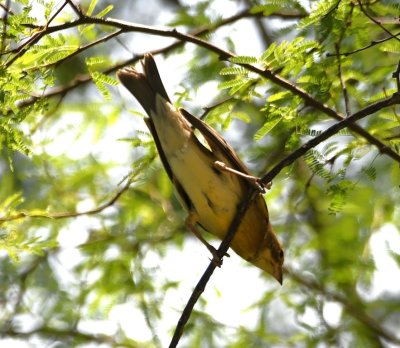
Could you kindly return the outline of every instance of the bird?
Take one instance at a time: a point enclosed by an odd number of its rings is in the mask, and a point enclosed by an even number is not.
[[[142,58],[142,72],[133,67],[125,67],[117,71],[117,76],[121,83],[139,102],[148,116],[145,121],[153,138],[162,163],[172,183],[176,189],[178,199],[188,213],[186,225],[210,251],[214,257],[214,261],[218,262],[217,250],[203,238],[204,230],[222,240],[225,236],[236,213],[238,205],[244,200],[249,189],[257,182],[233,149],[218,132],[202,120],[194,116],[182,108],[177,109],[172,103],[165,89],[153,56],[149,53]],[[230,246],[240,257],[270,274],[282,285],[284,252],[271,225],[267,205],[261,191],[259,191],[247,210],[239,225]],[[203,142],[197,137],[195,129],[203,136]]]

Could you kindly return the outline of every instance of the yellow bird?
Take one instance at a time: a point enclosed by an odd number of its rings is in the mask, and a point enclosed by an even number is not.
[[[189,213],[186,224],[189,228],[207,247],[216,258],[216,250],[201,236],[201,229],[207,231],[222,240],[226,234],[233,219],[239,204],[245,197],[252,183],[247,168],[227,142],[213,129],[204,122],[183,109],[176,109],[171,102],[164,87],[153,57],[148,53],[142,62],[143,73],[133,68],[124,68],[118,71],[117,75],[122,84],[134,95],[149,116],[145,121],[154,138],[156,146],[166,171],[176,189],[182,205]],[[239,226],[231,245],[232,249],[244,259],[272,275],[278,282],[282,283],[282,269],[284,254],[270,223],[268,210],[263,196],[259,193],[248,209]],[[208,144],[209,149],[201,143],[194,133],[194,129],[198,129]]]

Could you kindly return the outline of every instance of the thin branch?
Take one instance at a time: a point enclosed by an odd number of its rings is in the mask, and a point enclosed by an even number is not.
[[[30,262],[28,267],[26,268],[20,273],[18,278],[19,282],[17,289],[16,288],[17,293],[15,296],[15,301],[11,304],[11,308],[3,319],[4,325],[0,329],[1,334],[5,331],[10,330],[12,325],[13,319],[17,314],[22,306],[24,296],[28,287],[27,282],[29,278],[39,267],[42,263],[43,260],[47,259],[48,254],[46,251],[44,254],[35,258],[32,262]],[[7,300],[8,304],[12,301],[8,301]]]
[[[6,5],[4,5],[0,3],[0,7],[7,13],[13,15],[14,13],[10,8],[9,3],[11,2],[8,0],[6,1]]]
[[[70,341],[71,339],[75,339],[79,341],[89,342],[104,343],[110,344],[113,346],[133,347],[137,347],[137,344],[127,341],[121,342],[115,337],[111,335],[99,334],[91,334],[72,329],[70,330],[66,329],[64,330],[51,327],[47,326],[43,326],[28,332],[23,332],[12,330],[12,329],[2,332],[3,337],[4,336],[29,339],[27,338],[34,336],[39,336],[43,338],[52,338],[56,337],[61,340],[64,339]]]
[[[68,3],[68,0],[66,0],[60,7],[60,8],[56,10],[56,11],[48,21],[45,26],[46,29],[51,23],[58,15]]]
[[[64,62],[77,55],[88,49],[97,45],[101,43],[103,43],[119,35],[122,31],[121,29],[120,29],[101,38],[90,43],[84,46],[78,48],[78,49],[71,53],[67,56],[55,62],[39,66],[36,66],[30,69],[26,69],[25,71],[33,71],[44,68],[48,68],[52,66],[58,66]]]
[[[360,7],[361,12],[367,17],[374,23],[378,26],[385,32],[388,34],[393,38],[399,41],[400,41],[400,39],[395,36],[387,29],[377,20],[368,14],[366,10],[364,8],[360,0],[357,0],[358,4]]]
[[[79,48],[68,56],[54,63],[57,67],[58,66],[63,62],[74,56],[75,56],[92,47],[101,43],[103,43],[115,37],[120,34],[123,30],[118,30],[114,32],[109,34],[104,37],[94,41],[86,45]]]
[[[396,93],[392,97],[371,105],[365,108],[332,126],[318,136],[313,139],[296,150],[290,155],[280,162],[270,171],[262,177],[261,181],[265,183],[271,182],[274,177],[278,175],[283,168],[292,164],[295,160],[304,155],[307,151],[354,122],[375,112],[380,110],[385,107],[395,104],[400,104],[400,94]],[[208,267],[197,284],[182,313],[177,325],[169,347],[174,348],[177,346],[192,312],[195,304],[203,292],[211,276],[217,267],[215,263],[211,261]],[[222,261],[222,259],[228,250],[240,223],[251,203],[259,192],[253,188],[248,191],[247,197],[241,203],[238,208],[235,216],[226,235],[220,245],[217,252]]]
[[[230,17],[221,20],[209,27],[197,30],[188,35],[197,36],[202,36],[212,32],[219,28],[244,18],[262,16],[262,13],[255,13],[251,12],[251,9],[246,9]],[[67,86],[54,88],[49,92],[40,97],[46,98],[55,96],[61,94],[65,94],[79,86],[92,81],[91,74],[82,75],[75,79]],[[127,65],[134,64],[143,58],[143,55],[136,55],[136,56],[107,69],[102,73],[109,74]],[[186,43],[183,41],[176,41],[174,43],[159,49],[148,52],[154,55],[161,54],[166,54],[177,48],[182,46]],[[305,14],[291,13],[283,13],[277,12],[270,15],[269,17],[275,17],[283,19],[293,19],[305,17]],[[18,107],[26,107],[36,102],[39,97],[37,96],[32,96],[31,98],[23,100],[22,102],[18,104]],[[21,49],[25,49],[25,44],[14,49],[7,53],[12,53],[20,51]],[[42,35],[48,34],[48,32],[42,32]],[[86,49],[92,46],[88,45],[84,47]],[[75,26],[71,24],[68,28]],[[102,42],[101,38],[97,43]],[[58,29],[61,30],[66,29],[64,28],[66,27]],[[94,18],[92,17],[84,17],[87,18]],[[34,38],[38,41],[40,39]],[[84,49],[82,48],[81,53]]]
[[[51,23],[58,15],[68,3],[69,2],[65,1],[56,12],[55,12],[42,29],[34,33],[31,38],[27,40],[27,41],[17,48],[12,51],[18,52],[10,59],[10,60],[5,63],[5,67],[7,68],[14,63],[17,59],[22,57],[28,50],[29,48],[35,44],[44,36],[48,34],[49,26]]]
[[[166,37],[170,37],[182,40],[178,43],[173,43],[169,47],[158,50],[152,52],[156,54],[179,46],[185,42],[189,42],[207,49],[219,55],[221,60],[228,60],[236,56],[230,52],[192,35],[179,32],[175,29],[169,30],[161,29],[143,25],[136,24],[132,24],[128,22],[112,19],[108,19],[89,17],[84,17],[77,20],[59,25],[47,28],[47,33],[63,30],[79,25],[86,24],[100,24],[115,27],[120,29],[124,32],[139,32]],[[237,64],[269,80],[294,94],[299,96],[304,100],[305,104],[314,108],[337,120],[341,120],[345,118],[325,104],[318,101],[312,96],[289,81],[279,76],[267,69],[263,70],[252,65],[248,64]],[[383,153],[400,163],[400,155],[394,151],[361,127],[355,124],[350,124],[349,128],[363,137],[370,143],[376,146]],[[78,80],[71,85],[59,90],[54,90],[45,96],[49,96],[64,92],[73,88],[78,84],[82,82]],[[103,73],[107,74],[118,69],[124,64],[120,64],[108,69]],[[140,57],[138,56],[125,62],[127,64],[137,61]],[[91,80],[90,76],[86,75],[83,79],[87,82]],[[31,98],[26,104],[32,102]]]
[[[234,97],[232,96],[226,98],[211,105],[203,107],[203,112],[199,118],[203,120],[213,109],[217,108],[225,103],[234,99]]]
[[[394,72],[393,72],[392,76],[396,81],[397,91],[400,92],[400,62],[399,60],[396,71]]]
[[[342,69],[340,50],[340,47],[346,31],[347,29],[350,25],[354,7],[353,3],[352,5],[351,3],[349,12],[346,16],[345,24],[342,29],[339,36],[337,43],[335,43],[335,49],[337,58],[338,68],[338,76],[342,90],[344,99],[345,108],[346,116],[348,116],[351,114],[349,102],[349,98],[345,82],[343,78]]]
[[[102,24],[119,28],[124,30],[124,32],[134,31],[151,33],[152,28],[142,25],[135,25],[133,30],[129,30],[129,22],[92,17],[86,16],[82,13],[77,20],[68,22],[57,26],[48,27],[48,22],[41,30],[36,32],[30,39],[19,47],[13,50],[17,52],[15,56],[4,65],[7,67],[14,63],[20,57],[25,54],[29,47],[33,46],[35,44],[44,36],[51,33],[71,28],[79,25],[88,24]],[[219,27],[229,24],[242,18],[253,16],[259,16],[263,13],[252,13],[250,8],[236,15],[223,20],[212,26],[194,33],[193,35],[203,35],[212,31]],[[271,14],[271,17],[288,18],[300,18],[306,16],[299,14],[286,14],[277,12],[279,13]],[[154,35],[158,35],[168,37],[168,31],[159,29],[160,30],[154,29],[158,31],[158,34],[154,33]]]
[[[346,86],[344,81],[342,73],[341,56],[339,55],[337,55],[338,72],[338,79],[339,79],[343,94],[345,107],[346,116],[349,116],[350,114],[350,110],[349,99]],[[340,52],[340,44],[338,43],[339,44],[335,44],[335,49],[337,54]]]
[[[50,116],[54,115],[56,112],[60,107],[66,95],[65,93],[61,95],[60,96],[54,106],[50,109],[45,112],[35,124],[31,127],[29,131],[31,136],[41,127],[43,126],[46,121],[50,118]]]
[[[78,16],[78,17],[82,17],[83,16],[83,12],[81,11],[80,7],[73,2],[73,0],[66,0],[70,6],[71,6],[74,11]]]
[[[148,305],[145,297],[143,292],[141,293],[140,294],[140,300],[139,304],[145,318],[145,320],[146,324],[150,331],[152,335],[152,339],[155,347],[157,348],[161,348],[162,346],[160,339],[158,335],[155,327],[154,322],[155,321],[151,314],[151,311]]]
[[[368,49],[382,43],[390,40],[394,38],[396,38],[400,36],[400,32],[399,32],[383,39],[371,41],[372,42],[368,45],[364,47],[352,51],[342,52],[344,53],[339,53],[339,55],[348,56]],[[327,57],[332,57],[337,55],[338,54],[327,53]]]
[[[395,344],[400,344],[400,338],[395,336],[394,334],[388,331],[382,326],[377,321],[362,310],[362,306],[355,305],[344,296],[338,293],[329,290],[323,287],[323,286],[312,280],[299,276],[298,273],[285,268],[286,274],[288,274],[293,280],[307,288],[320,293],[325,297],[330,300],[337,302],[343,305],[344,309],[352,316],[362,323],[380,337],[391,342]]]
[[[127,178],[127,180],[125,185],[120,189],[117,192],[112,198],[103,204],[93,209],[88,210],[80,212],[72,212],[46,213],[32,213],[23,211],[16,214],[10,216],[0,217],[0,224],[6,222],[24,218],[37,218],[60,219],[67,218],[76,217],[84,215],[93,215],[98,213],[115,204],[115,203],[125,191],[127,191],[133,181],[133,177]]]
[[[346,127],[351,128],[350,125],[359,120],[384,108],[396,104],[400,104],[400,93],[394,93],[391,97],[370,105],[365,108],[360,110],[352,115],[333,125],[317,136],[294,151],[288,156],[282,160],[270,171],[262,177],[261,181],[264,183],[270,182],[283,168],[292,164],[297,159],[303,156],[306,152]]]
[[[338,7],[341,1],[342,0],[337,0],[337,2],[331,7],[327,13],[323,15],[323,18],[325,18],[332,14],[335,10],[337,10]]]
[[[198,282],[183,311],[175,329],[169,348],[175,348],[179,342],[184,330],[184,328],[188,321],[195,305],[203,292],[211,276],[217,267],[215,262],[211,261],[206,270]],[[245,198],[238,207],[237,211],[226,235],[218,248],[217,253],[221,260],[226,254],[239,226],[249,206],[259,192],[258,190],[251,188]]]

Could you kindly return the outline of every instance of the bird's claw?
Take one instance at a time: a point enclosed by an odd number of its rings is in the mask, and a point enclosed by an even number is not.
[[[220,267],[222,266],[223,261],[222,257],[219,256],[218,251],[218,250],[213,247],[214,246],[208,245],[208,249],[212,255],[213,256],[212,259],[210,259],[215,266]],[[229,257],[231,256],[227,253],[226,253],[223,255]]]
[[[267,190],[271,189],[272,183],[272,182],[267,183],[265,184],[262,180],[261,178],[246,174],[234,169],[229,167],[224,163],[220,161],[215,161],[213,166],[219,170],[229,172],[238,176],[242,177],[252,184],[259,192],[263,194],[266,193],[266,188]]]

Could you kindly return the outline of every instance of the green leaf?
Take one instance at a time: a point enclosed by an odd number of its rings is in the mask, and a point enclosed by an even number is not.
[[[95,17],[100,18],[104,17],[105,15],[111,11],[112,11],[112,10],[114,6],[112,5],[108,5],[108,6],[96,15],[95,16]]]
[[[256,57],[252,56],[237,56],[229,58],[229,61],[233,63],[240,64],[254,64],[258,62],[258,60]]]
[[[248,71],[246,69],[242,67],[235,66],[233,67],[226,67],[222,69],[221,68],[220,74],[223,75],[247,75]]]
[[[261,129],[258,130],[254,137],[254,139],[258,141],[264,137],[266,135],[278,124],[282,121],[283,117],[284,116],[277,115],[277,114],[270,117],[269,116],[267,122],[265,122]]]
[[[95,7],[96,7],[98,0],[91,0],[90,4],[89,5],[88,9],[86,13],[87,16],[91,16],[93,12]]]

